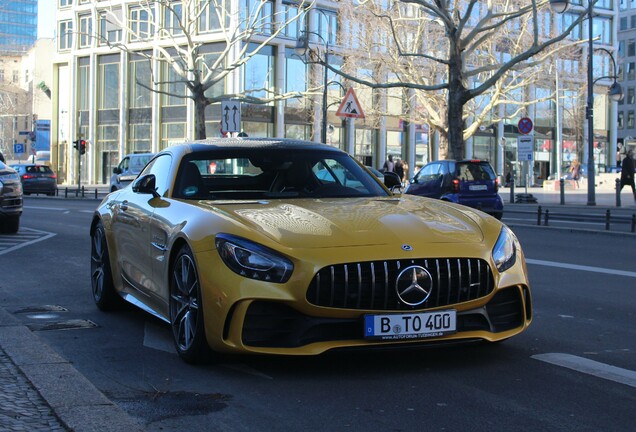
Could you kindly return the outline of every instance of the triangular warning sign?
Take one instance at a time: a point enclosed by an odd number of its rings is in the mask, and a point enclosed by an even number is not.
[[[353,88],[349,88],[345,96],[336,113],[337,116],[342,117],[360,118],[364,118],[365,116],[359,103]]]

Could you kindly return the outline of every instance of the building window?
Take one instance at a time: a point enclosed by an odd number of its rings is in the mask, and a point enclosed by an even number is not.
[[[5,78],[5,71],[4,69],[0,69],[0,82],[4,82]]]
[[[626,125],[628,129],[633,129],[635,125],[635,120],[634,111],[628,111],[627,120],[627,125]]]
[[[101,13],[99,19],[99,41],[100,45],[104,45],[108,43],[114,43],[121,42],[122,38],[122,31],[117,22],[117,20],[121,20],[121,9],[117,10]]]
[[[286,52],[285,69],[285,93],[292,93],[297,92],[300,94],[307,90],[307,65],[294,52],[294,50],[288,48]],[[301,96],[296,98],[287,99],[285,103],[287,107],[300,108],[304,108],[307,98]]]
[[[73,0],[59,0],[59,5],[60,7],[64,7],[71,6],[73,4]]]
[[[163,31],[165,29],[164,36],[177,35],[182,35],[184,32],[184,25],[183,6],[181,1],[170,1],[165,4],[164,9],[164,22]]]
[[[229,14],[224,12],[226,5],[224,0],[218,0],[215,2],[211,2],[208,0],[200,0],[200,9],[201,11],[199,17],[199,32],[202,33],[220,30],[221,26],[219,19],[219,15],[227,20],[230,18]],[[230,22],[226,22],[226,28]]]
[[[148,40],[154,31],[154,27],[148,10],[137,7],[130,8],[129,25],[131,33],[129,37],[130,41]]]
[[[245,9],[241,13],[242,25],[245,28],[253,28],[257,33],[266,34],[271,34],[273,26],[273,4],[271,1],[251,0],[243,0],[245,3]]]
[[[19,81],[19,71],[14,70],[13,72],[12,70],[12,82],[17,84]]]
[[[85,15],[81,15],[78,20],[79,22],[78,47],[81,48],[85,48],[90,47],[91,43],[92,25],[91,15],[89,13]]]
[[[636,79],[636,63],[634,62],[630,62],[627,66],[627,80],[630,81]]]
[[[318,14],[319,18],[318,23],[317,33],[326,41],[331,45],[337,44],[338,22],[337,13],[332,11],[321,10]]]
[[[612,44],[613,39],[612,30],[612,22],[611,18],[607,18],[603,17],[595,16],[593,22],[593,33],[595,36],[599,36],[599,42],[606,44]],[[589,26],[589,21],[586,21],[585,27]],[[586,30],[585,30],[587,35],[587,28]]]
[[[100,62],[99,67],[99,74],[98,103],[98,109],[103,110],[119,109],[119,101],[120,83],[119,74],[119,63],[106,63]]]
[[[628,18],[626,17],[621,17],[620,20],[620,30],[627,30],[628,28]]]
[[[243,72],[243,80],[245,93],[252,97],[265,98],[270,94],[269,90],[274,90],[274,62],[273,49],[270,45],[263,48],[244,65]],[[250,44],[249,51],[256,49],[258,44]]]
[[[623,111],[619,111],[618,113],[617,126],[618,129],[624,129],[624,113]]]
[[[285,22],[293,19],[293,21],[286,25],[283,31],[283,34],[288,37],[293,39],[297,39],[301,36],[302,32],[305,28],[305,14],[304,10],[300,8],[297,4],[287,4],[287,3],[283,5],[285,12],[284,18]]]
[[[629,104],[635,104],[636,102],[635,91],[634,87],[629,87],[627,93],[627,99],[626,103]]]
[[[79,60],[78,75],[77,103],[78,107],[78,111],[89,111],[89,93],[90,95],[89,86],[89,74],[90,68],[89,63],[87,58],[83,58]]]
[[[633,39],[629,39],[627,42],[627,56],[635,56],[636,54],[636,41]]]
[[[630,28],[636,28],[636,15],[632,15],[630,18]]]
[[[59,21],[59,50],[66,50],[71,49],[72,45],[73,28],[71,20]]]

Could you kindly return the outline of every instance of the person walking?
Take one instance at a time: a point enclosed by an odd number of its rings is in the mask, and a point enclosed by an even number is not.
[[[392,155],[388,155],[388,157],[384,164],[383,168],[383,172],[394,172],[395,165],[393,161],[393,157]]]
[[[403,182],[404,182],[404,166],[402,161],[400,160],[402,159],[398,159],[395,163],[394,168],[394,172],[400,177],[400,181]]]
[[[622,190],[623,186],[627,185],[631,186],[632,191],[634,196],[634,200],[636,201],[636,189],[635,185],[634,174],[635,166],[633,156],[633,151],[631,148],[627,153],[625,158],[623,159],[622,163],[619,194]]]

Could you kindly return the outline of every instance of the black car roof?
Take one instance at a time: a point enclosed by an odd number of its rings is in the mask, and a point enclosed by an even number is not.
[[[309,141],[281,138],[214,138],[203,140],[193,141],[186,143],[191,146],[192,151],[196,152],[210,150],[210,147],[221,149],[268,149],[301,150],[308,150],[331,151],[335,153],[343,153],[342,150],[327,145]]]

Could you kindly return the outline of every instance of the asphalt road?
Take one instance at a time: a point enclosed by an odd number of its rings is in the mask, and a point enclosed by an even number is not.
[[[500,344],[409,351],[339,352],[311,358],[266,357],[225,357],[205,366],[194,367],[181,362],[172,349],[169,327],[139,310],[131,309],[109,314],[99,312],[91,302],[89,273],[90,257],[89,221],[96,201],[26,199],[21,231],[26,237],[10,244],[0,235],[0,305],[34,331],[117,405],[144,424],[148,431],[300,431],[431,431],[440,430],[483,431],[632,431],[636,418],[636,236],[525,227],[518,221],[512,224],[528,260],[535,309],[534,322],[527,332]]]

